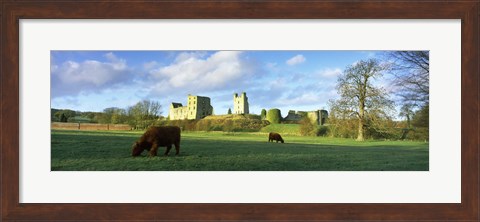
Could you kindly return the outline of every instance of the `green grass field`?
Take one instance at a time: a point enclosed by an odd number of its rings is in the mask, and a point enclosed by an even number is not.
[[[180,156],[174,156],[175,151],[173,147],[169,156],[147,157],[146,151],[139,157],[131,157],[131,145],[140,137],[143,132],[137,131],[78,131],[52,130],[51,139],[51,170],[56,171],[429,171],[428,143],[404,141],[373,141],[359,142],[349,139],[345,139],[322,137],[305,137],[290,135],[284,135],[285,144],[277,143],[267,143],[268,137],[266,133],[237,133],[209,132],[182,132]],[[159,147],[159,154],[163,154],[165,148]]]
[[[260,131],[261,132],[269,133],[270,132],[277,132],[282,134],[280,135],[299,135],[300,124],[271,124],[262,128]]]

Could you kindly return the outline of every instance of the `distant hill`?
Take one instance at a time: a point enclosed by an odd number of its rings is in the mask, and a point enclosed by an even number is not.
[[[87,111],[87,112],[76,111],[68,109],[63,109],[51,108],[51,121],[54,122],[60,122],[60,114],[56,114],[59,113],[63,113],[66,117],[68,122],[78,122],[89,123],[93,123],[97,122],[95,118],[95,116],[101,115],[103,113],[99,112],[91,112]]]

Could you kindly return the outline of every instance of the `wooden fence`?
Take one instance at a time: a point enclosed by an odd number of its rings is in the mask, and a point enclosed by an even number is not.
[[[129,125],[125,124],[105,124],[85,123],[70,123],[56,122],[52,122],[51,124],[51,128],[54,129],[58,129],[79,130],[130,130],[132,129]]]

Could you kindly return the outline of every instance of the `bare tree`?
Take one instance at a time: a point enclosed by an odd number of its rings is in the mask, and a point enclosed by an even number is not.
[[[103,110],[103,114],[100,120],[98,121],[105,123],[110,123],[114,124],[123,123],[126,121],[127,115],[126,111],[127,110],[116,107],[108,107],[110,108],[106,108]]]
[[[341,97],[340,99],[331,102],[331,106],[333,106],[339,116],[350,117],[356,118],[358,121],[358,128],[357,141],[363,141],[367,123],[375,124],[379,119],[390,116],[390,114],[394,109],[394,103],[388,97],[388,95],[385,89],[381,87],[377,87],[372,84],[372,80],[381,77],[387,68],[375,59],[371,59],[364,61],[360,61],[353,65],[347,67],[341,76],[340,75],[337,81],[337,90]]]
[[[400,109],[400,111],[399,116],[404,117],[406,118],[407,124],[407,128],[411,128],[411,121],[414,115],[413,106],[412,104],[406,103]]]
[[[387,59],[391,61],[391,71],[394,75],[393,84],[397,87],[396,93],[401,99],[403,104],[409,104],[412,106],[425,106],[429,101],[429,51],[394,51],[387,53]]]
[[[130,117],[131,121],[131,126],[132,124],[135,128],[142,127],[140,128],[145,128],[154,120],[161,114],[161,104],[155,101],[146,100],[142,100],[134,105],[134,106],[129,107],[127,112]]]

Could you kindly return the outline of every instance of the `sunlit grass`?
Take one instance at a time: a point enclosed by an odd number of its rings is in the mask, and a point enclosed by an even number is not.
[[[298,124],[271,124],[266,126],[261,129],[261,132],[275,132],[280,133],[283,135],[299,135],[299,131],[300,125]]]

